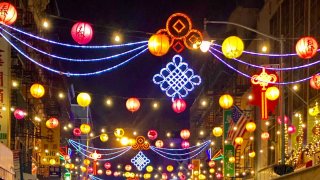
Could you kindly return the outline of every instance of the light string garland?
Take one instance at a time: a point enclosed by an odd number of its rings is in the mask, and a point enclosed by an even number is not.
[[[89,146],[87,146],[83,144],[70,139],[67,141],[76,145],[76,146],[80,146],[91,149],[96,150],[103,151],[107,151],[120,150],[127,149],[125,148],[131,147],[131,146],[116,148],[97,148]]]
[[[113,152],[107,153],[98,153],[105,156],[111,156],[112,155],[121,153],[127,150],[129,147],[126,147],[125,149]],[[90,151],[84,148],[82,148],[78,146],[78,148],[76,149],[81,150],[85,152],[90,154],[94,152],[95,151]],[[72,143],[69,143],[73,146],[76,147],[76,145]]]

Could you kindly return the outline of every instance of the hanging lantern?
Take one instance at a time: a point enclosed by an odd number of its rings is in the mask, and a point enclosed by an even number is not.
[[[312,37],[303,37],[297,42],[296,47],[296,52],[299,57],[305,59],[309,59],[313,57],[316,53],[318,49],[318,45],[316,40]]]
[[[254,158],[256,154],[254,151],[252,151],[248,154],[250,158]]]
[[[83,164],[87,166],[90,164],[90,160],[88,159],[84,159]]]
[[[115,137],[120,138],[124,136],[124,130],[121,128],[116,128],[114,131],[114,133]]]
[[[55,165],[56,164],[56,160],[54,159],[50,159],[49,163],[51,164],[49,165]]]
[[[166,173],[162,173],[161,177],[163,180],[167,180],[168,179],[168,175]]]
[[[188,141],[184,140],[183,142],[182,140],[181,147],[184,149],[186,149],[190,147],[190,143]]]
[[[270,87],[268,87],[265,94],[266,94],[266,98],[269,100],[273,101],[277,99],[278,99],[278,98],[280,94],[280,92],[278,88],[274,86]]]
[[[74,169],[75,167],[76,166],[72,163],[70,163],[70,169]]]
[[[30,91],[31,95],[35,98],[40,98],[44,96],[45,92],[45,91],[44,87],[40,84],[36,84],[38,83],[34,84],[30,87]]]
[[[155,142],[155,146],[158,148],[162,148],[164,144],[162,140],[158,140]]]
[[[188,168],[189,170],[193,170],[194,169],[194,165],[192,164],[188,164]]]
[[[180,113],[184,111],[185,111],[186,107],[186,102],[182,99],[177,99],[175,100],[174,100],[172,104],[172,108],[176,113]]]
[[[215,166],[215,162],[212,160],[211,159],[208,163],[208,166],[212,168]]]
[[[77,101],[78,105],[82,107],[86,107],[90,105],[91,101],[91,98],[89,94],[84,92],[80,92],[82,93],[79,93],[77,97]]]
[[[17,12],[15,8],[12,4],[5,2],[1,2],[0,5],[0,23],[5,23],[3,24],[9,25],[13,24],[16,20],[17,16]]]
[[[284,123],[287,124],[289,120],[290,119],[286,116],[284,116]],[[281,118],[279,115],[277,119],[278,124],[281,124]]]
[[[246,130],[249,132],[254,132],[256,128],[256,124],[253,122],[250,122],[246,123]]]
[[[151,140],[155,140],[157,138],[158,134],[156,130],[149,130],[147,134],[148,138]]]
[[[115,177],[119,176],[119,173],[118,172],[114,172],[113,174]]]
[[[111,167],[111,163],[110,162],[106,162],[104,165],[105,169],[110,169]]]
[[[215,173],[215,169],[214,168],[210,168],[209,171],[210,174],[214,174]]]
[[[78,44],[83,45],[84,45],[90,42],[93,36],[93,30],[90,24],[85,22],[78,22],[74,24],[71,30],[71,35],[72,37]]]
[[[213,135],[216,137],[220,137],[223,133],[223,131],[221,127],[214,127],[212,131]]]
[[[73,131],[73,135],[78,137],[79,136],[81,135],[81,130],[78,128],[74,128]]]
[[[230,59],[236,58],[240,56],[243,52],[244,48],[244,44],[242,40],[239,37],[235,36],[230,36],[223,41],[222,46],[222,51],[225,57],[226,57]]]
[[[235,139],[235,143],[239,145],[241,145],[243,142],[243,138],[241,137],[236,137]]]
[[[171,165],[168,165],[166,168],[168,172],[172,172],[174,169],[175,168]]]
[[[147,173],[146,172],[143,176],[144,179],[150,179],[151,178],[151,174]]]
[[[185,140],[189,139],[190,135],[190,131],[188,129],[184,129],[182,130],[181,130],[180,134],[181,138]]]
[[[125,165],[125,170],[127,171],[131,171],[132,167],[131,165]]]
[[[216,177],[217,179],[221,179],[223,177],[221,173],[216,173]]]
[[[106,175],[110,176],[112,173],[112,171],[110,170],[106,170]]]
[[[132,112],[132,113],[137,111],[138,109],[139,111],[140,105],[140,101],[136,98],[129,98],[126,102],[126,106],[128,110]]]
[[[234,163],[235,161],[235,157],[231,156],[233,157],[229,157],[229,159],[228,159],[230,163]]]
[[[150,165],[146,167],[147,172],[151,173],[153,171],[153,167]]]
[[[91,130],[91,128],[89,124],[81,124],[80,129],[82,134],[88,134]]]
[[[81,166],[80,168],[81,172],[86,172],[87,169],[85,168],[87,167]]]
[[[261,139],[264,140],[268,140],[269,138],[269,133],[267,132],[263,132],[261,135]]]
[[[70,164],[68,163],[66,163],[64,167],[67,169],[70,169]]]
[[[93,168],[92,167],[88,167],[87,170],[88,173],[91,174],[93,173]]]
[[[68,161],[70,160],[70,156],[69,155],[65,155],[64,158],[67,162]]]
[[[97,172],[98,175],[102,175],[103,173],[103,172],[100,168]]]
[[[310,80],[310,86],[314,89],[319,90],[320,88],[320,74],[315,74],[317,75],[312,76]]]
[[[46,127],[51,129],[56,128],[59,124],[59,123],[58,119],[54,118],[50,118],[50,119],[46,121]]]
[[[108,135],[104,133],[100,135],[100,138],[101,142],[105,142],[108,141]]]
[[[295,133],[296,131],[296,127],[294,125],[290,125],[289,127],[288,125],[288,133],[291,134]]]
[[[319,109],[317,104],[316,106],[315,106],[311,108],[309,108],[308,112],[310,116],[317,116],[319,113]]]
[[[148,48],[151,53],[152,54],[156,56],[161,56],[165,55],[168,51],[170,47],[170,44],[169,39],[166,35],[162,34],[155,34],[151,36],[148,42]]]
[[[220,106],[224,109],[229,109],[233,104],[233,100],[232,96],[228,95],[230,94],[224,94],[226,95],[222,95],[219,99],[219,102]]]
[[[26,114],[23,110],[19,109],[15,109],[14,113],[14,117],[18,120],[19,120],[23,119],[26,115]]]

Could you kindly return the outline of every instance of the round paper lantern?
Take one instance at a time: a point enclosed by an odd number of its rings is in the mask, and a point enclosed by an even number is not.
[[[316,107],[309,108],[308,112],[310,116],[317,116],[319,114],[319,110],[318,106],[314,106]]]
[[[186,149],[190,147],[190,143],[188,141],[184,140],[183,142],[182,140],[181,147],[184,149]]]
[[[176,113],[180,113],[184,111],[185,111],[186,107],[186,102],[182,99],[177,99],[175,100],[174,100],[172,104],[172,108]]]
[[[147,134],[148,138],[151,140],[155,140],[157,138],[158,134],[156,130],[149,130]]]
[[[114,172],[113,174],[115,177],[119,176],[119,173],[118,172]]]
[[[64,167],[67,169],[70,169],[70,164],[68,163],[66,163]]]
[[[290,119],[286,116],[284,116],[284,123],[287,124],[289,120]],[[281,124],[281,118],[279,115],[277,119],[278,124]]]
[[[56,160],[54,159],[50,159],[49,163],[51,164],[49,165],[55,165],[56,164]]]
[[[56,128],[59,124],[59,123],[58,119],[54,118],[50,118],[50,119],[46,121],[46,127],[52,129],[52,128]]]
[[[216,137],[220,137],[223,133],[223,131],[221,127],[214,127],[212,131],[213,135]]]
[[[149,166],[146,167],[147,172],[151,173],[153,171],[153,167],[149,165]]]
[[[102,175],[103,173],[103,172],[100,168],[97,172],[98,175]]]
[[[144,179],[150,179],[151,178],[151,174],[147,173],[146,172],[143,176]]]
[[[68,161],[70,160],[70,156],[69,155],[65,155],[64,158],[67,162]]]
[[[254,151],[251,151],[249,154],[250,159],[251,158],[254,158],[256,154]]]
[[[168,165],[166,168],[168,172],[172,172],[174,169],[175,168],[171,165]]]
[[[256,128],[256,124],[253,122],[250,122],[246,123],[246,130],[249,132],[254,132]]]
[[[90,105],[91,101],[91,98],[89,94],[84,92],[80,92],[82,93],[79,93],[77,97],[77,101],[78,105],[82,107],[86,107]]]
[[[228,159],[230,163],[234,163],[235,161],[235,157],[231,156],[233,157],[229,157],[229,159]]]
[[[188,168],[189,170],[193,170],[194,169],[194,165],[192,164],[188,164]]]
[[[14,117],[19,120],[23,119],[26,115],[26,114],[23,110],[19,109],[15,109],[14,113]]]
[[[161,178],[165,180],[168,179],[168,175],[166,173],[162,173]]]
[[[88,167],[87,170],[89,174],[92,174],[93,172],[93,168],[92,167]]]
[[[88,159],[84,159],[83,164],[87,166],[90,164],[90,160]]]
[[[189,139],[190,135],[190,131],[188,129],[184,129],[182,130],[181,130],[180,134],[181,138],[185,140]]]
[[[232,96],[228,95],[230,94],[224,94],[226,95],[222,95],[219,99],[219,102],[220,106],[224,109],[229,109],[233,104],[233,100]]]
[[[216,173],[216,177],[217,179],[221,179],[222,178],[222,174],[220,173]]]
[[[80,136],[81,135],[81,131],[80,128],[74,128],[73,131],[74,136]]]
[[[30,87],[30,91],[31,95],[35,98],[40,98],[44,96],[45,92],[45,91],[44,87],[40,84],[36,84],[38,83],[34,84]]]
[[[80,129],[82,134],[88,134],[91,130],[91,128],[89,124],[81,124]]]
[[[87,169],[85,168],[87,167],[81,166],[80,168],[81,172],[86,172]]]
[[[296,127],[294,125],[290,125],[289,127],[288,125],[288,133],[291,134],[295,133],[296,131]]]
[[[226,57],[230,59],[236,58],[240,56],[243,52],[244,48],[244,44],[242,40],[239,37],[235,36],[230,36],[223,41],[222,46],[222,51],[225,57]]]
[[[128,110],[132,112],[137,112],[135,111],[139,110],[140,106],[140,101],[136,98],[129,98],[126,102],[126,106]]]
[[[162,148],[164,144],[162,140],[158,140],[155,142],[155,146],[158,148]]]
[[[235,139],[235,143],[239,145],[241,145],[243,142],[243,138],[241,137],[236,137]]]
[[[85,22],[78,22],[74,24],[71,30],[71,35],[74,40],[79,44],[82,45],[86,44],[90,42],[93,36],[93,30],[90,24]]]
[[[74,169],[75,167],[76,166],[72,163],[70,163],[70,169]]]
[[[209,171],[210,175],[211,174],[215,173],[215,169],[214,168],[210,168]]]
[[[273,101],[277,99],[278,99],[278,98],[280,94],[280,92],[278,88],[274,86],[272,87],[268,87],[265,94],[266,94],[266,98],[269,100]]]
[[[116,128],[114,131],[114,133],[115,137],[120,138],[124,136],[124,130],[121,128]]]
[[[103,143],[104,142],[108,141],[108,135],[104,133],[100,135],[100,139]]]
[[[106,170],[106,175],[110,176],[112,173],[112,171],[110,170]]]
[[[215,162],[212,160],[211,159],[208,163],[208,166],[212,168],[215,166]]]
[[[13,24],[16,20],[17,16],[17,12],[15,8],[12,4],[5,2],[1,2],[0,5],[0,23],[5,23],[3,24],[9,25]]]
[[[126,171],[131,171],[132,167],[131,165],[126,165],[125,168]]]
[[[110,169],[111,167],[111,163],[110,162],[106,162],[104,165],[105,169]]]
[[[165,55],[168,51],[170,47],[170,44],[169,39],[166,35],[162,34],[155,34],[151,36],[148,42],[148,48],[151,53],[152,54],[156,56],[161,56]]]
[[[318,47],[317,41],[312,37],[304,37],[299,40],[298,41],[296,45],[296,52],[300,58],[306,59],[310,59],[311,58],[316,54]]]
[[[264,132],[261,134],[261,138],[264,140],[268,140],[269,138],[269,133],[268,132]]]
[[[315,74],[317,75],[313,75],[310,80],[310,86],[314,89],[319,90],[320,88],[320,74]]]

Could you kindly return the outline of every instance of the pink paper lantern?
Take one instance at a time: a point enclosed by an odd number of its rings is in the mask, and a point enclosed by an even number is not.
[[[88,167],[87,170],[89,174],[92,174],[93,172],[93,168],[92,167]]]
[[[194,165],[192,164],[188,164],[188,168],[189,170],[193,170],[194,169]]]
[[[182,140],[181,147],[184,149],[186,149],[190,147],[190,143],[188,141],[184,140],[183,142]]]
[[[73,131],[74,136],[78,136],[77,137],[81,135],[81,131],[80,128],[74,128]]]
[[[288,116],[284,116],[284,123],[287,124],[288,124],[289,119]],[[277,119],[278,124],[281,124],[281,118],[279,115]]]
[[[73,39],[79,44],[82,45],[86,44],[90,42],[93,36],[93,30],[90,24],[85,22],[76,22],[78,23],[74,24],[71,30],[71,34]]]
[[[176,113],[180,113],[184,111],[185,111],[186,107],[186,102],[182,99],[176,99],[172,104],[172,108]]]
[[[111,167],[111,163],[110,162],[106,162],[104,165],[105,169],[110,169]]]
[[[289,127],[288,125],[288,133],[291,134],[295,133],[296,131],[296,127],[294,125],[290,125]]]
[[[22,110],[20,109],[16,109],[14,112],[14,117],[19,120],[23,119],[26,115],[26,113]]]
[[[157,138],[158,134],[156,130],[149,130],[147,134],[148,138],[151,140],[155,140]]]

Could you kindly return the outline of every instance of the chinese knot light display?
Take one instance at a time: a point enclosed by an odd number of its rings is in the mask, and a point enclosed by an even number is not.
[[[129,98],[126,102],[126,107],[129,111],[133,112],[137,112],[135,111],[139,110],[140,106],[140,101],[136,98]]]
[[[239,37],[235,36],[230,36],[223,41],[222,46],[222,51],[225,57],[229,58],[230,59],[236,58],[242,55],[244,48],[244,44],[242,40]]]
[[[91,128],[89,124],[81,124],[80,129],[82,134],[88,134],[91,130]]]
[[[310,86],[314,89],[319,90],[320,88],[320,74],[315,74],[317,75],[312,76],[310,80]]]
[[[23,110],[19,109],[15,109],[14,113],[14,117],[19,120],[23,119],[26,115],[26,114]]]
[[[151,140],[155,140],[158,136],[158,134],[156,130],[149,130],[147,134],[148,138]]]
[[[50,119],[46,121],[46,127],[51,128],[49,129],[56,128],[59,124],[59,123],[58,119],[54,118],[50,118]]]
[[[89,94],[84,92],[82,92],[78,94],[77,97],[77,101],[78,105],[82,107],[86,107],[89,106],[91,102],[91,98]]]
[[[180,134],[181,138],[185,140],[189,139],[190,135],[190,131],[188,129],[184,129],[182,130],[181,130]]]
[[[12,24],[16,21],[17,17],[17,12],[15,8],[12,4],[5,2],[1,2],[0,5],[0,23],[3,23],[7,25],[11,25]]]
[[[38,83],[34,84],[30,87],[30,91],[31,95],[35,98],[39,98],[43,97],[44,93],[45,95],[45,90],[43,86],[40,84],[36,84]]]
[[[151,36],[148,42],[148,48],[151,53],[152,54],[156,56],[161,56],[165,55],[168,51],[170,47],[170,44],[169,39],[166,35],[162,34],[156,34]]]
[[[90,42],[93,36],[93,30],[90,24],[85,22],[78,22],[74,24],[71,30],[71,33],[72,37],[78,44],[83,45],[84,45]]]
[[[182,99],[177,99],[175,100],[174,100],[172,104],[172,108],[176,113],[180,113],[184,111],[185,111],[186,107],[186,102]]]
[[[278,88],[274,86],[272,87],[268,87],[266,91],[266,97],[267,99],[272,101],[277,100],[280,94],[280,92]]]
[[[297,42],[296,47],[296,52],[299,57],[305,59],[309,59],[313,57],[316,54],[318,47],[317,41],[312,37],[303,37]]]
[[[219,105],[224,109],[229,109],[233,104],[233,99],[231,95],[227,94],[223,95],[219,98]]]

